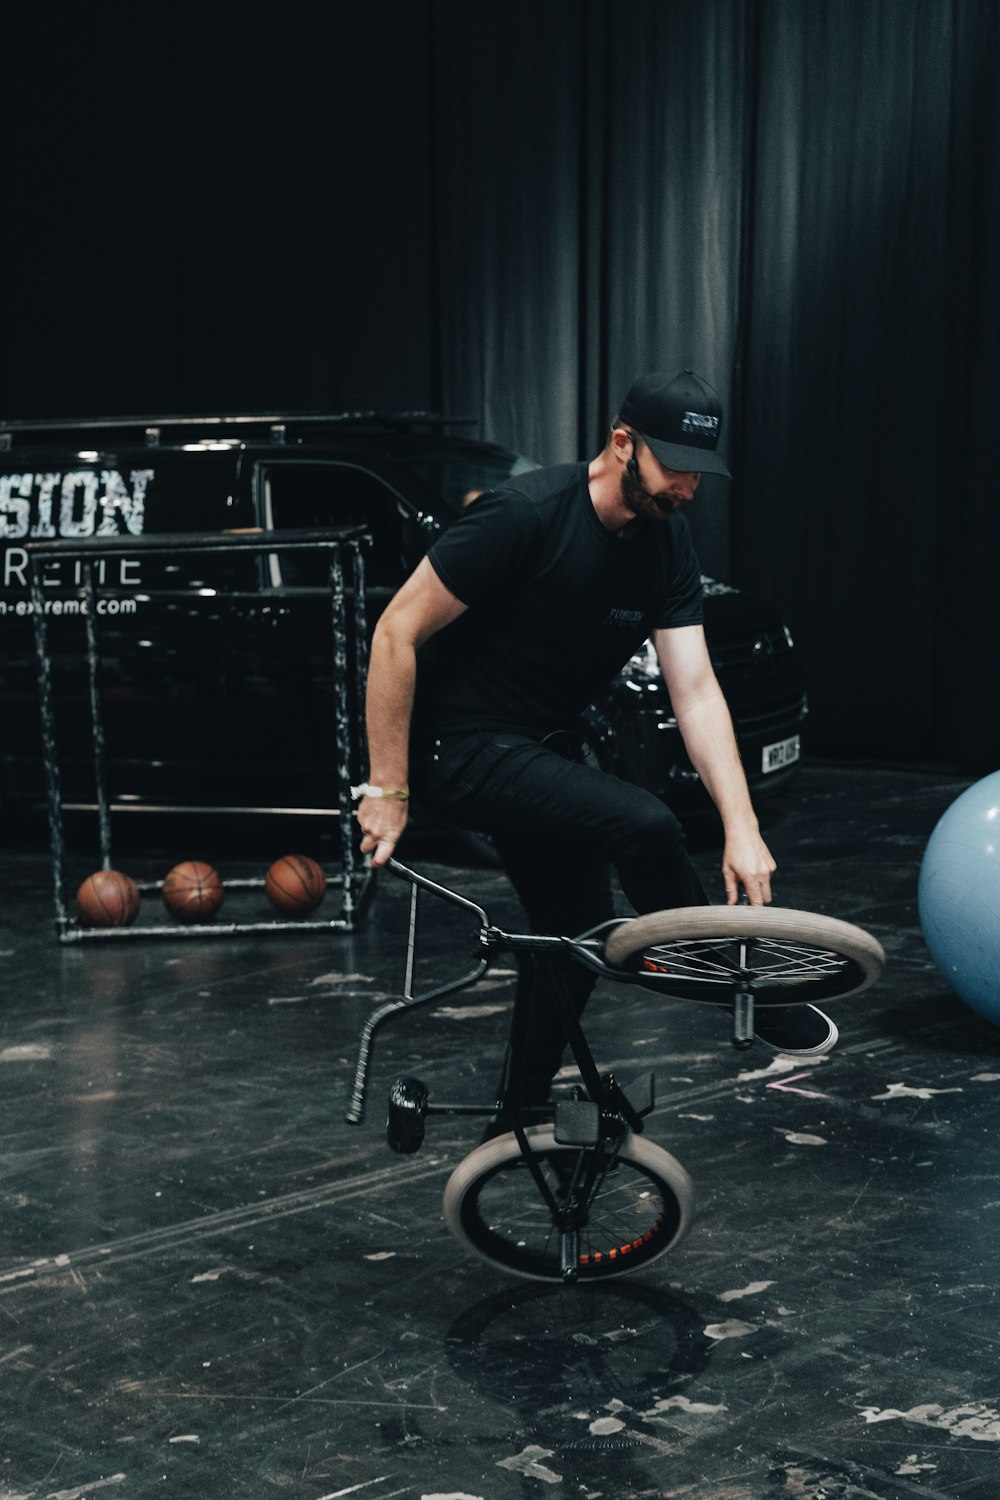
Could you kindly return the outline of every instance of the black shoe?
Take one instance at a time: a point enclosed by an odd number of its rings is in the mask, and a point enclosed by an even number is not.
[[[785,1054],[801,1057],[818,1057],[827,1053],[835,1046],[839,1035],[837,1027],[822,1011],[809,1003],[788,1007],[760,1007],[755,1009],[753,1022],[755,1035],[768,1045]]]

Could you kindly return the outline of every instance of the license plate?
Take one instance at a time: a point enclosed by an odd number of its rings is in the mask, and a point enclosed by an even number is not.
[[[762,772],[766,774],[788,766],[796,762],[800,757],[800,737],[796,735],[785,740],[764,747],[762,753]]]

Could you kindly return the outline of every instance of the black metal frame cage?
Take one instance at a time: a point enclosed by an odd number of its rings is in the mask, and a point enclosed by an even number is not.
[[[475,426],[475,418],[428,411],[361,410],[336,412],[296,412],[150,415],[0,421],[0,453],[11,453],[15,447],[51,446],[64,439],[68,446],[85,434],[101,439],[128,437],[148,448],[169,447],[183,440],[197,439],[206,444],[221,441],[234,448],[249,442],[290,445],[328,438],[338,433],[372,433],[425,431],[454,426]]]
[[[206,938],[258,932],[354,931],[373,890],[375,875],[369,860],[356,850],[350,785],[361,780],[366,751],[362,715],[350,713],[349,683],[353,675],[358,706],[365,702],[368,644],[364,554],[372,539],[362,525],[333,528],[252,533],[188,533],[26,543],[28,555],[53,882],[56,933],[61,942],[156,937]],[[112,869],[111,809],[106,778],[106,747],[100,687],[100,652],[95,565],[117,554],[139,555],[295,551],[328,552],[338,806],[328,812],[339,820],[340,870],[326,879],[340,889],[340,912],[333,919],[284,919],[149,926],[86,927],[73,915],[66,891],[66,838],[42,574],[44,565],[58,558],[81,562],[93,766],[101,869]],[[226,880],[226,889],[263,888],[263,876]],[[160,889],[160,881],[136,881],[140,892]],[[351,632],[348,628],[348,589],[345,555],[350,569]]]

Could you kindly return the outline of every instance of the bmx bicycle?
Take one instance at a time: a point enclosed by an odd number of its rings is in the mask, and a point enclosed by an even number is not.
[[[599,1280],[640,1269],[679,1243],[691,1223],[694,1190],[686,1170],[669,1152],[643,1137],[643,1122],[656,1106],[653,1074],[625,1083],[599,1070],[575,1011],[558,986],[552,995],[581,1078],[565,1098],[544,1106],[520,1106],[517,1099],[517,1036],[523,1021],[516,1002],[500,1097],[481,1104],[437,1103],[424,1081],[408,1076],[397,1078],[390,1089],[386,1133],[390,1148],[406,1155],[421,1148],[428,1116],[498,1116],[510,1122],[510,1130],[477,1146],[454,1168],[444,1192],[444,1221],[465,1246],[506,1272],[547,1281]],[[861,928],[835,918],[789,909],[743,905],[682,908],[611,920],[572,938],[507,932],[490,921],[485,909],[392,859],[386,867],[411,885],[403,995],[373,1010],[362,1031],[347,1123],[362,1123],[375,1034],[387,1019],[474,984],[500,952],[562,954],[614,982],[640,985],[668,996],[729,1006],[736,1048],[752,1045],[754,1008],[841,999],[870,987],[883,971],[885,955],[877,940]],[[459,977],[413,994],[421,892],[454,904],[479,919],[476,966]]]

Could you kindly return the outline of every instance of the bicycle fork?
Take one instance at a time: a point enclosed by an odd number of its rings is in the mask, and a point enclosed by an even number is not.
[[[616,1138],[604,1139],[593,1149],[581,1148],[565,1191],[565,1199],[561,1206],[552,1199],[553,1223],[560,1235],[560,1259],[562,1280],[567,1283],[575,1282],[579,1276],[580,1256],[580,1232],[586,1225],[594,1196],[603,1185],[608,1173],[613,1167],[621,1134]],[[626,1128],[623,1121],[622,1135]]]

